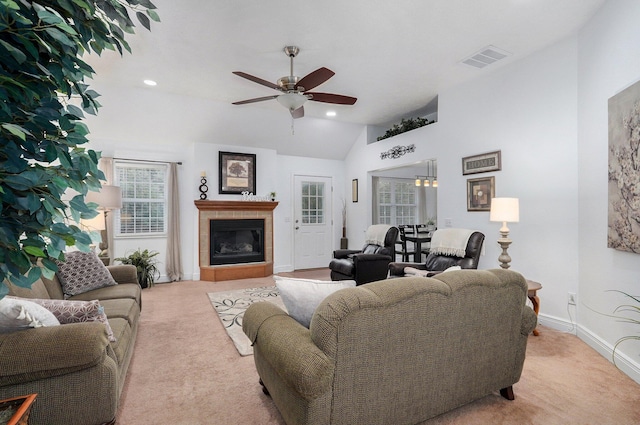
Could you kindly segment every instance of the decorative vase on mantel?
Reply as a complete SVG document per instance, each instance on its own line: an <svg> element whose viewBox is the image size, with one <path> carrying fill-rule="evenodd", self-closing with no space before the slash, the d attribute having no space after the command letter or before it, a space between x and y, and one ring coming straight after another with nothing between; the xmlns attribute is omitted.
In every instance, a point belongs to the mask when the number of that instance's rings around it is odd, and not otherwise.
<svg viewBox="0 0 640 425"><path fill-rule="evenodd" d="M340 241L340 248L343 249L348 249L348 240L346 236L346 228L344 227L342 227L342 237Z"/></svg>

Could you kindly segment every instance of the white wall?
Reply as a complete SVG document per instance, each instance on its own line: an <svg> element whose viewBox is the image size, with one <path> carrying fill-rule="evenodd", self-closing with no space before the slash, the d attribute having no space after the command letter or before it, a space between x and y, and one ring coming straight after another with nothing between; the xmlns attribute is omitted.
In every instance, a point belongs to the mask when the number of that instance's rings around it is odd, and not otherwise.
<svg viewBox="0 0 640 425"><path fill-rule="evenodd" d="M578 63L579 67L578 135L579 145L578 156L580 189L579 194L579 242L580 256L579 279L579 336L588 341L606 357L610 358L611 348L620 337L638 334L638 326L622 323L604 315L612 313L616 306L626 302L621 296L608 290L620 290L637 295L640 283L640 255L607 248L607 207L608 116L607 103L609 98L628 86L640 80L640 43L640 2L629 0L608 1L579 35ZM618 362L619 366L639 382L638 355L640 344L630 341L618 346L618 352L622 357Z"/></svg>
<svg viewBox="0 0 640 425"><path fill-rule="evenodd" d="M451 219L453 226L480 230L486 235L485 252L480 261L479 268L494 268L499 266L497 259L500 252L497 242L500 224L489 222L489 212L468 212L466 202L466 179L494 175L496 180L496 196L519 196L521 204L521 222L510 224L512 245L509 251L513 259L512 269L522 272L527 278L541 282L544 287L542 314L567 326L570 321L566 307L566 292L577 292L578 280L577 218L577 127L576 110L577 96L576 67L577 63L576 38L571 38L494 73L439 94L439 122L368 146L362 136L347 157L346 168L352 175L347 176L346 187L352 177L359 177L364 184L369 182L366 177L369 170L411 163L421 159L436 158L438 162L438 227L444 227L444 219ZM495 150L502 150L503 171L462 176L461 157ZM349 223L357 234L361 234L371 220L370 207L362 205ZM416 151L397 159L380 159L380 153L394 146L416 144Z"/></svg>

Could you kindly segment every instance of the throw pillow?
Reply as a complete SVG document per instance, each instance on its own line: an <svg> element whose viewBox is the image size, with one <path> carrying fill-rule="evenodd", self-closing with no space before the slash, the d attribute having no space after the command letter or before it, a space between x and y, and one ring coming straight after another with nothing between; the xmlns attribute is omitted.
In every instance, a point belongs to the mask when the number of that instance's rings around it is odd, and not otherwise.
<svg viewBox="0 0 640 425"><path fill-rule="evenodd" d="M117 284L109 271L96 254L91 252L87 253L78 251L65 253L65 262L55 260L58 267L57 275L59 279L66 298L100 288L108 286L113 286Z"/></svg>
<svg viewBox="0 0 640 425"><path fill-rule="evenodd" d="M7 333L23 329L34 328L45 326L58 326L60 323L53 314L43 307L33 302L19 298L9 297L0 298L0 333Z"/></svg>
<svg viewBox="0 0 640 425"><path fill-rule="evenodd" d="M32 302L37 304L53 314L60 324L97 321L104 324L107 331L109 341L115 342L116 340L105 313L103 305L102 307L98 300L88 301L61 300L55 299L30 299Z"/></svg>
<svg viewBox="0 0 640 425"><path fill-rule="evenodd" d="M353 280L333 281L325 281L274 276L275 283L280 292L284 304L288 311L289 315L304 326L309 328L311 319L317 307L324 298L336 291L344 288L355 287L357 283Z"/></svg>

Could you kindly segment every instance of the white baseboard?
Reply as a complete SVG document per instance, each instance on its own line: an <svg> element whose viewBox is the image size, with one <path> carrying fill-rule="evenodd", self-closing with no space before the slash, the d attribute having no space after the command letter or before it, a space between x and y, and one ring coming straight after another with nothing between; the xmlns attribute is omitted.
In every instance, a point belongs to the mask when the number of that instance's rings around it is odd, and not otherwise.
<svg viewBox="0 0 640 425"><path fill-rule="evenodd" d="M613 356L613 346L600 338L589 330L579 326L578 331L578 337L608 360L616 365L616 367L635 381L640 384L640 364L623 353L616 351L615 356L615 363Z"/></svg>
<svg viewBox="0 0 640 425"><path fill-rule="evenodd" d="M285 266L280 266L274 267L274 274L284 272L293 272L294 270L294 269L293 265L283 265Z"/></svg>
<svg viewBox="0 0 640 425"><path fill-rule="evenodd" d="M640 384L640 364L624 354L617 351L615 357L615 364L613 361L613 346L605 341L589 330L579 325L576 325L564 319L541 314L538 317L538 321L541 325L564 332L571 333L575 335L609 361L613 363L624 373L636 382Z"/></svg>

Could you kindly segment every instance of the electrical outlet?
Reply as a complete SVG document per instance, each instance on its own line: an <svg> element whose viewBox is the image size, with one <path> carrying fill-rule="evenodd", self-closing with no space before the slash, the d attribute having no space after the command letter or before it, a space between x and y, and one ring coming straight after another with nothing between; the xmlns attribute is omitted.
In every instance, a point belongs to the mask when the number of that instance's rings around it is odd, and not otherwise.
<svg viewBox="0 0 640 425"><path fill-rule="evenodd" d="M444 221L445 227L450 228L452 227L452 219L450 218L445 218Z"/></svg>
<svg viewBox="0 0 640 425"><path fill-rule="evenodd" d="M576 305L577 301L577 297L576 293L569 292L568 295L568 304L571 305Z"/></svg>

